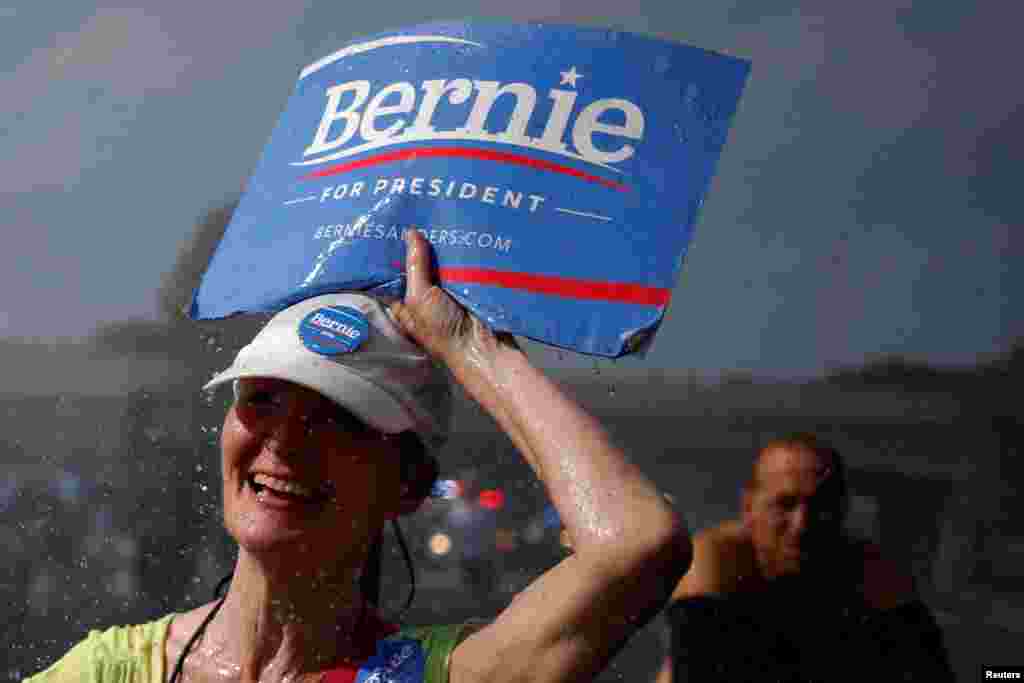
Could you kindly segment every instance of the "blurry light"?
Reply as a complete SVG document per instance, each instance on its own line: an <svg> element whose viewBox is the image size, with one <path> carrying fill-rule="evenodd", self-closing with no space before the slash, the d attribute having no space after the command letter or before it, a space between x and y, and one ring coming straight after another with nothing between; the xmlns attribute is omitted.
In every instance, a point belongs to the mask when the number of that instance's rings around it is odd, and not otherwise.
<svg viewBox="0 0 1024 683"><path fill-rule="evenodd" d="M469 503L463 499L453 499L450 505L447 516L449 524L458 528L463 528L470 524L473 516L473 512Z"/></svg>
<svg viewBox="0 0 1024 683"><path fill-rule="evenodd" d="M77 501L81 486L80 481L75 475L68 473L63 473L61 477L57 482L58 494L62 501L71 503Z"/></svg>
<svg viewBox="0 0 1024 683"><path fill-rule="evenodd" d="M500 552L509 552L516 549L517 543L517 536L514 531L500 528L495 531L495 537L496 549Z"/></svg>
<svg viewBox="0 0 1024 683"><path fill-rule="evenodd" d="M432 535L429 540L429 546L430 552L436 556L440 556L447 555L451 550L452 546L452 542L449 536L441 531Z"/></svg>
<svg viewBox="0 0 1024 683"><path fill-rule="evenodd" d="M478 501L481 507L491 510L498 510L504 507L505 499L504 493L499 489L487 489L480 492Z"/></svg>
<svg viewBox="0 0 1024 683"><path fill-rule="evenodd" d="M433 497L445 499L454 499L463 496L463 485L461 481L453 479L444 479L435 482L432 492Z"/></svg>

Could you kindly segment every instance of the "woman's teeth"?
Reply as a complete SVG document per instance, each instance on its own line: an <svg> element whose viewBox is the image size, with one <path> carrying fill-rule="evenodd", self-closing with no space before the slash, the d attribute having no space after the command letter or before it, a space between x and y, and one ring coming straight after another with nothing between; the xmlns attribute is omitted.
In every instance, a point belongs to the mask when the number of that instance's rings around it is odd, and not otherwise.
<svg viewBox="0 0 1024 683"><path fill-rule="evenodd" d="M279 479L265 474L257 474L250 478L255 485L254 490L258 493L265 487L273 490L311 499L316 498L316 493L311 489L297 482Z"/></svg>

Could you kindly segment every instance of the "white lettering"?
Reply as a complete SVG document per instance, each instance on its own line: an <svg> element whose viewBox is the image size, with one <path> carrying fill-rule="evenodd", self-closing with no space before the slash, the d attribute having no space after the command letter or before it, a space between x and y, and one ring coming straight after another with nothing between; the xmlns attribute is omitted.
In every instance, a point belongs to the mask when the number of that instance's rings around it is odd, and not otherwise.
<svg viewBox="0 0 1024 683"><path fill-rule="evenodd" d="M523 196L523 192L514 192L510 190L507 190L503 199L502 205L506 207L519 208Z"/></svg>
<svg viewBox="0 0 1024 683"><path fill-rule="evenodd" d="M328 102L312 144L304 152L305 156L327 152L342 146L352 137L358 127L360 115L355 111L366 101L370 88L370 82L363 80L350 82L331 87L327 90ZM340 119L345 119L345 127L341 134L333 140L328 141L328 135L333 124ZM350 91L355 91L354 99L347 109L340 111L338 109L343 94Z"/></svg>
<svg viewBox="0 0 1024 683"><path fill-rule="evenodd" d="M325 91L327 103L312 142L304 151L305 161L293 162L297 165L317 164L384 146L432 140L466 140L497 141L515 146L535 148L608 167L633 156L636 150L628 141L640 141L644 135L645 119L642 110L631 101L619 98L598 99L587 104L574 119L579 93L570 90L552 89L547 93L551 106L544 120L534 122L544 126L539 138L528 137L527 131L536 111L538 94L529 83L476 80L457 78L427 80L419 84L420 98L413 82L397 82L385 85L371 96L370 81L360 80L335 85ZM440 109L448 120L462 120L461 126L455 122L438 131L434 119ZM500 116L494 111L503 98L512 98L506 106L499 106ZM345 123L342 130L331 137L339 122Z"/></svg>
<svg viewBox="0 0 1024 683"><path fill-rule="evenodd" d="M530 194L498 186L482 186L470 181L440 177L426 178L418 176L382 176L345 184L324 186L320 191L319 198L321 202L336 201L359 197L364 194L384 195L369 212L373 214L388 200L387 196L405 194L443 198L453 201L478 201L498 208L515 210L526 209L533 214L542 211L547 199L544 195ZM361 219L360 230L367 221ZM524 196L528 200L524 206Z"/></svg>
<svg viewBox="0 0 1024 683"><path fill-rule="evenodd" d="M428 136L435 130L431 124L431 120L438 104L445 94L450 93L449 101L454 104L461 104L467 101L472 93L472 83L467 79L461 78L453 81L435 80L424 81L421 86L425 94L413 125L408 131L409 135Z"/></svg>
<svg viewBox="0 0 1024 683"><path fill-rule="evenodd" d="M334 331L348 338L352 339L360 336L359 330L351 326L340 321L334 320L318 312L314 316L311 320L311 324Z"/></svg>
<svg viewBox="0 0 1024 683"><path fill-rule="evenodd" d="M633 103L623 99L602 99L591 103L581 112L574 125L572 135L574 145L581 155L590 160L602 163L615 163L631 157L634 152L634 146L625 143L617 150L610 152L604 152L596 148L593 143L593 133L598 132L625 137L635 140L643 138L644 118L642 111ZM610 109L617 109L624 112L626 119L624 126L599 122L599 117Z"/></svg>
<svg viewBox="0 0 1024 683"><path fill-rule="evenodd" d="M521 144L528 142L525 134L528 123L534 109L536 100L536 91L527 83L513 83L502 85L496 81L474 81L478 94L470 114L463 128L468 134L486 134L485 125L489 114L496 100L505 93L515 97L516 103L505 130L500 134L504 137Z"/></svg>
<svg viewBox="0 0 1024 683"><path fill-rule="evenodd" d="M398 119L382 130L377 129L374 124L377 118L384 116L411 112L417 95L411 84L404 82L399 82L388 86L379 91L368 104L364 113L360 133L365 140L370 141L393 136L406 124L404 119ZM384 106L384 101L393 94L399 94L399 101L397 105Z"/></svg>
<svg viewBox="0 0 1024 683"><path fill-rule="evenodd" d="M557 153L566 151L566 146L562 139L567 128L572 109L576 99L577 93L573 91L568 91L552 89L548 94L555 103L542 135L535 143L537 147Z"/></svg>

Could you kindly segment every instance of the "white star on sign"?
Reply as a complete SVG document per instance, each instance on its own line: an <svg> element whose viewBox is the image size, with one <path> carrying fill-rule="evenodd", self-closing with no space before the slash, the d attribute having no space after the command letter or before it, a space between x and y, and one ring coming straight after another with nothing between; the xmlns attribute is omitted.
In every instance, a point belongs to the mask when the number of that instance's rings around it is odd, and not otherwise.
<svg viewBox="0 0 1024 683"><path fill-rule="evenodd" d="M576 82L578 78L582 78L584 76L576 71L575 66L572 66L569 71L560 72L561 76L560 85L569 85L572 87L576 87Z"/></svg>

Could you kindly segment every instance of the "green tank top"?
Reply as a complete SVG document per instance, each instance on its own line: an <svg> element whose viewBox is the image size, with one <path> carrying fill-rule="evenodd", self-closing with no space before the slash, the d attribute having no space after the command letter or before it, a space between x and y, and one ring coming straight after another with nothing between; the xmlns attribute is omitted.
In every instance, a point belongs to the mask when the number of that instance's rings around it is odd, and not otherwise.
<svg viewBox="0 0 1024 683"><path fill-rule="evenodd" d="M164 683L169 676L163 655L170 622L177 615L172 613L152 622L139 625L117 626L101 631L94 630L49 668L26 679L25 683ZM417 683L448 683L448 658L457 644L464 625L447 625L443 626L407 627L388 637L381 643L406 643L410 640L419 645L422 655L420 665L415 667ZM402 677L403 681L412 679Z"/></svg>

